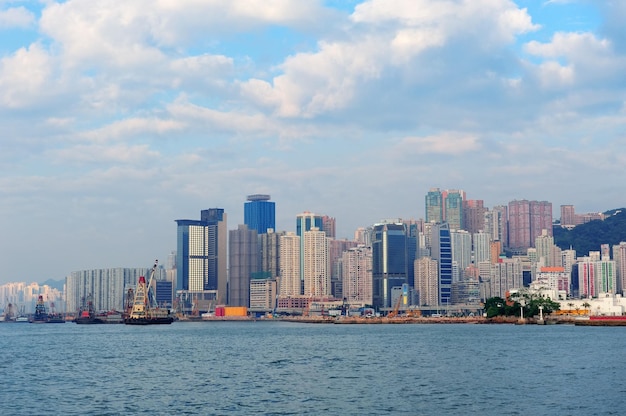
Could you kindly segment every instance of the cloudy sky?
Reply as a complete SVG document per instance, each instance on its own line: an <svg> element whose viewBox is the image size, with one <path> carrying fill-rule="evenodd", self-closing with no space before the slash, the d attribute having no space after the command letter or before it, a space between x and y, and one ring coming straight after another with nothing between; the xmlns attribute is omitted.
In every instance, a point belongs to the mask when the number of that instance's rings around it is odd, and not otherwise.
<svg viewBox="0 0 626 416"><path fill-rule="evenodd" d="M61 279L74 270L108 267L147 267L176 248L176 219L199 219L200 210L216 206L227 210L229 230L243 222L243 204L248 193L269 193L277 205L277 229L294 231L296 214L305 210L336 217L338 237L352 237L354 230L386 218L423 218L425 195L430 187L465 190L470 199L483 199L488 207L523 198L552 201L557 219L560 204L574 204L579 212L602 211L626 205L623 194L626 153L626 1L541 0L238 0L100 0L34 1L0 0L0 282Z"/></svg>

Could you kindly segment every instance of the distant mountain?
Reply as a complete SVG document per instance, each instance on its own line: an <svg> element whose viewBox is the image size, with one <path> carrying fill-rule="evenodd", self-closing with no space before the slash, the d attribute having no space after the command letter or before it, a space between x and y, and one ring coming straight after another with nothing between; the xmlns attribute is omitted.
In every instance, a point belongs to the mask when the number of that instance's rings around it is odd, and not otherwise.
<svg viewBox="0 0 626 416"><path fill-rule="evenodd" d="M615 245L626 240L626 208L621 208L608 211L604 213L607 216L604 221L596 220L577 226L569 231L556 225L553 229L554 240L555 244L562 249L569 249L570 247L576 250L578 256L584 256L588 255L589 251L599 251L601 244Z"/></svg>
<svg viewBox="0 0 626 416"><path fill-rule="evenodd" d="M44 282L39 284L41 285L39 286L47 285L53 288L55 288L61 291L63 290L63 287L65 283L65 280L55 280L49 279Z"/></svg>

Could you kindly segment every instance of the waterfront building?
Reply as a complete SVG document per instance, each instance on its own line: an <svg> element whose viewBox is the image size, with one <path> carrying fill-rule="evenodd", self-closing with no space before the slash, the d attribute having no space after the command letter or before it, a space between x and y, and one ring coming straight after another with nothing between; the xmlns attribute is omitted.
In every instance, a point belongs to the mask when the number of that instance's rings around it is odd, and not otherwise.
<svg viewBox="0 0 626 416"><path fill-rule="evenodd" d="M358 245L357 242L344 239L343 240L329 239L329 259L331 278L331 294L337 298L343 298L343 260L342 256L344 252Z"/></svg>
<svg viewBox="0 0 626 416"><path fill-rule="evenodd" d="M598 260L597 256L589 257L578 258L578 268L579 290L581 298L593 297L597 297L599 293L616 293L617 280L616 277L616 262L613 260Z"/></svg>
<svg viewBox="0 0 626 416"><path fill-rule="evenodd" d="M303 294L315 297L329 296L331 292L330 257L329 254L329 240L324 231L314 227L310 230L304 232L303 240L304 242L304 250L301 257L304 261L304 290Z"/></svg>
<svg viewBox="0 0 626 416"><path fill-rule="evenodd" d="M570 293L571 282L570 281L571 275L565 271L564 267L542 267L533 282L536 287L547 288L555 291L559 296L552 299L564 298L567 297Z"/></svg>
<svg viewBox="0 0 626 416"><path fill-rule="evenodd" d="M464 305L470 307L475 307L479 306L481 298L480 295L480 284L478 279L465 279L463 280L452 283L451 294L451 304L459 306Z"/></svg>
<svg viewBox="0 0 626 416"><path fill-rule="evenodd" d="M536 237L540 236L543 229L547 230L547 235L552 236L552 203L545 201L514 200L510 202L508 207L509 223L509 248L515 251L522 252L529 248L534 246Z"/></svg>
<svg viewBox="0 0 626 416"><path fill-rule="evenodd" d="M277 281L275 278L265 279L262 278L258 279L254 279L250 280L250 311L258 310L263 311L274 310L277 306L276 302L277 296Z"/></svg>
<svg viewBox="0 0 626 416"><path fill-rule="evenodd" d="M178 228L177 237L177 277L176 290L195 293L210 291L217 295L218 303L225 303L227 299L227 285L228 281L227 270L227 215L222 208L212 208L205 210L201 210L201 220L176 220Z"/></svg>
<svg viewBox="0 0 626 416"><path fill-rule="evenodd" d="M443 198L441 190L438 188L431 188L427 194L425 198L425 222L431 222L438 223L443 222L444 218L443 213Z"/></svg>
<svg viewBox="0 0 626 416"><path fill-rule="evenodd" d="M238 225L238 229L229 231L229 290L228 305L233 306L242 306L249 307L250 299L250 282L255 273L258 271L258 244L257 231L254 229L248 229L248 225Z"/></svg>
<svg viewBox="0 0 626 416"><path fill-rule="evenodd" d="M451 240L449 227L447 223L435 224L431 227L431 257L437 261L439 270L438 277L439 302L440 306L446 306L450 305L451 287L453 280L453 266Z"/></svg>
<svg viewBox="0 0 626 416"><path fill-rule="evenodd" d="M391 296L393 287L399 287L408 282L407 259L407 248L406 229L405 224L398 220L390 220L385 222L379 223L374 225L372 236L372 254L373 258L372 262L373 276L373 305L378 308L388 308L393 306Z"/></svg>
<svg viewBox="0 0 626 416"><path fill-rule="evenodd" d="M28 284L24 282L12 282L0 285L0 310L7 311L10 304L14 315L23 313L28 314L34 312L38 298L42 296L48 304L54 303L57 311L68 311L63 294L63 291L48 285L40 285L35 282ZM71 309L72 313L76 310Z"/></svg>
<svg viewBox="0 0 626 416"><path fill-rule="evenodd" d="M373 301L372 288L372 248L360 244L359 246L350 248L342 253L342 259L343 277L342 282L343 296L348 304L355 304L359 303L367 305L372 305Z"/></svg>
<svg viewBox="0 0 626 416"><path fill-rule="evenodd" d="M259 235L262 234L267 233L268 229L275 229L275 203L270 200L270 195L261 194L247 195L247 201L244 205L244 224L251 230L255 230Z"/></svg>
<svg viewBox="0 0 626 416"><path fill-rule="evenodd" d="M523 287L523 270L522 261L518 258L512 258L510 259L500 259L498 263L492 264L490 268L489 282L491 297L496 297L506 298L506 293L512 289Z"/></svg>
<svg viewBox="0 0 626 416"><path fill-rule="evenodd" d="M417 303L421 306L430 306L435 307L439 305L438 272L438 262L429 257L422 257L414 261L415 285L415 289L418 293L419 302Z"/></svg>
<svg viewBox="0 0 626 416"><path fill-rule="evenodd" d="M300 270L300 242L301 238L292 232L288 232L280 237L280 257L279 261L280 267L280 278L278 288L280 297L298 296L302 294L302 288Z"/></svg>

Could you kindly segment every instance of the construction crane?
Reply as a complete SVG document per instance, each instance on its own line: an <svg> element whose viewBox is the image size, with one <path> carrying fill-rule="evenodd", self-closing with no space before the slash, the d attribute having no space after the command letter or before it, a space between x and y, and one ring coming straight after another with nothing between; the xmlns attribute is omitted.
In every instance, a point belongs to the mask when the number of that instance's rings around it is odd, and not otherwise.
<svg viewBox="0 0 626 416"><path fill-rule="evenodd" d="M397 316L399 312L400 305L402 301L403 296L399 296L394 306L394 309L386 316L389 318L393 318Z"/></svg>

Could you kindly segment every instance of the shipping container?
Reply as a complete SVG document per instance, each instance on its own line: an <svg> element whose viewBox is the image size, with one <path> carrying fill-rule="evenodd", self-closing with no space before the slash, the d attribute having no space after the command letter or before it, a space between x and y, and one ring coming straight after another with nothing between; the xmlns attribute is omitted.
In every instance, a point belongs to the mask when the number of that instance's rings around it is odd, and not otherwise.
<svg viewBox="0 0 626 416"><path fill-rule="evenodd" d="M228 306L224 307L224 316L247 316L247 307L243 306Z"/></svg>

